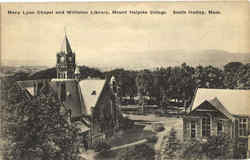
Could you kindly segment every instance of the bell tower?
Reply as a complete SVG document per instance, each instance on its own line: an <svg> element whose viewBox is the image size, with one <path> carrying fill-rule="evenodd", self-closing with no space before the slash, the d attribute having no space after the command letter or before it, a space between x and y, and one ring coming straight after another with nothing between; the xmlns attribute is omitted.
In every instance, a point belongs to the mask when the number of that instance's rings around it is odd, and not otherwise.
<svg viewBox="0 0 250 160"><path fill-rule="evenodd" d="M73 53L67 36L65 32L65 37L62 44L61 49L61 51L57 53L56 57L57 59L56 67L57 73L57 79L73 79L75 78L74 74L76 66L75 61L75 53Z"/></svg>

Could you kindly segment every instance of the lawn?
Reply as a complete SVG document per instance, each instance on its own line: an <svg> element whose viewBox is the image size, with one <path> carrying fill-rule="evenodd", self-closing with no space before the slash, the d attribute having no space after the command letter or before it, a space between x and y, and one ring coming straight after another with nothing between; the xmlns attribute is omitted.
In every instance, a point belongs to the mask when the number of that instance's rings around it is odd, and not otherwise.
<svg viewBox="0 0 250 160"><path fill-rule="evenodd" d="M153 131L145 129L146 125L139 124L135 124L133 127L127 130L122 130L120 131L109 140L109 144L113 147L114 146L118 146L126 144L135 142L146 138L154 136L156 134Z"/></svg>
<svg viewBox="0 0 250 160"><path fill-rule="evenodd" d="M173 127L176 129L177 133L177 138L182 139L182 120L181 118L167 117L160 117L152 114L150 115L128 115L128 118L134 121L135 125L131 128L126 130L122 130L120 131L113 137L109 140L109 143L112 147L117 146L125 145L131 143L148 138L149 137L156 136L158 140L155 142L150 142L140 145L136 146L132 146L122 149L114 151L109 151L97 154L95 158L95 159L100 160L112 160L127 159L131 159L146 160L151 158L155 155L154 154L159 152L163 137L168 134L169 130ZM154 123L159 123L163 124L164 128L165 128L164 131L159 132L155 132L152 127L152 124L156 124Z"/></svg>
<svg viewBox="0 0 250 160"><path fill-rule="evenodd" d="M142 124L146 125L145 128L145 130L152 130L152 129L151 125L155 123L159 123L163 124L164 127L166 131L168 131L172 128L176 129L177 133L177 138L181 140L183 139L183 123L182 118L171 117L167 117L159 116L152 114L148 114L150 115L127 115L129 119L133 120L137 123L135 124Z"/></svg>

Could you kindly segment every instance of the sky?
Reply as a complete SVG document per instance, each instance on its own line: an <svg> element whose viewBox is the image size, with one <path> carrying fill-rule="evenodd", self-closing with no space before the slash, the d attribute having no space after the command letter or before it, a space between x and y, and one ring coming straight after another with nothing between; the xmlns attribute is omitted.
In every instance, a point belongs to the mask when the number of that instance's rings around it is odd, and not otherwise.
<svg viewBox="0 0 250 160"><path fill-rule="evenodd" d="M55 66L56 52L59 52L64 38L65 30L68 36L72 49L76 54L76 60L79 65L86 65L96 67L136 67L145 66L156 67L159 65L181 63L183 56L194 59L201 55L205 51L210 50L223 51L223 53L249 54L249 43L248 4L244 2L184 2L132 3L105 3L100 2L96 3L44 3L36 4L32 3L28 4L22 3L4 4L1 9L1 18L2 22L1 37L1 56L3 64L43 65L50 66ZM168 14L161 15L157 14L153 15L137 15L133 14L121 15L112 14L106 15L102 14L94 15L89 14L59 15L40 15L36 14L32 15L23 15L22 12L35 11L52 11L58 11L88 11L92 10L105 11L119 10L136 11L164 11ZM174 10L177 11L189 10L196 11L206 11L211 10L220 11L222 14L214 15L181 14L177 15L172 14ZM8 14L8 11L20 11L21 15ZM171 62L167 61L171 58Z"/></svg>

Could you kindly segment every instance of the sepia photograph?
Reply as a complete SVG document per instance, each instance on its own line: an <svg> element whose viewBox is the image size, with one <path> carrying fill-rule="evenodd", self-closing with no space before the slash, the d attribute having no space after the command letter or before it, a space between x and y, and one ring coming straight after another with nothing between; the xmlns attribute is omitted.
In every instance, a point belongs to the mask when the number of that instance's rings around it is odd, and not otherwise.
<svg viewBox="0 0 250 160"><path fill-rule="evenodd" d="M244 159L250 158L250 33L249 2L245 1L219 2L129 2L21 3L0 3L0 160L183 160Z"/></svg>

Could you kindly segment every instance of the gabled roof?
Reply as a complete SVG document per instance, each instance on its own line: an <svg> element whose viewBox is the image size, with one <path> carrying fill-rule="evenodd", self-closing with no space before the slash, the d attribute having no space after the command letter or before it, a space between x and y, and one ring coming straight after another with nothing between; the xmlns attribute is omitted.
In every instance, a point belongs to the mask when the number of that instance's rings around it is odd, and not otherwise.
<svg viewBox="0 0 250 160"><path fill-rule="evenodd" d="M107 85L110 79L110 78L105 79L107 80L94 79L90 79L82 80L79 82L73 79L66 79L68 80L60 79L53 79L50 81L48 81L48 87L50 87L52 92L58 95L58 97L61 97L63 93L64 100L61 100L66 108L71 109L72 117L79 117L85 115L91 115L92 113L91 108L96 106L99 100L104 89L105 85ZM34 96L35 86L38 82L44 82L41 80L34 80L30 81L20 81L16 83L21 87L28 93L33 96ZM65 90L63 92L62 87L63 85ZM40 89L42 89L47 86L42 86L44 87Z"/></svg>
<svg viewBox="0 0 250 160"><path fill-rule="evenodd" d="M26 92L27 90L29 94L33 96L34 96L34 89L35 81L33 80L27 80L25 81L17 81L17 84L24 89L26 89Z"/></svg>
<svg viewBox="0 0 250 160"><path fill-rule="evenodd" d="M17 102L29 100L33 97L32 96L25 88L21 86L19 82L21 81L19 81L15 83L9 88L8 93L8 94L11 98L12 99ZM4 100L3 101L4 103Z"/></svg>
<svg viewBox="0 0 250 160"><path fill-rule="evenodd" d="M242 90L222 89L214 89L198 88L195 95L194 100L192 105L191 103L191 111L195 110L198 107L205 101L207 101L221 111L223 111L223 113L235 115L250 115L250 90Z"/></svg>
<svg viewBox="0 0 250 160"><path fill-rule="evenodd" d="M218 100L216 97L212 99L207 102L209 103L219 111L224 114L224 115L230 119L234 119L232 115L233 114L230 114L228 110L222 105L224 104L221 104L219 100Z"/></svg>
<svg viewBox="0 0 250 160"><path fill-rule="evenodd" d="M79 88L77 82L74 80L58 81L54 81L54 80L50 82L50 85L60 98L61 94L63 94L65 95L65 99L63 100L62 101L65 107L72 110L71 111L72 117L77 117L81 116L84 112L84 108L82 103L81 102L81 93L79 92ZM60 86L61 86L64 85L65 87L65 91L62 90Z"/></svg>
<svg viewBox="0 0 250 160"><path fill-rule="evenodd" d="M79 83L80 88L83 99L83 101L86 111L87 115L90 115L91 113L91 108L96 106L96 105L101 94L105 85L105 80L89 79L85 80L81 80Z"/></svg>

